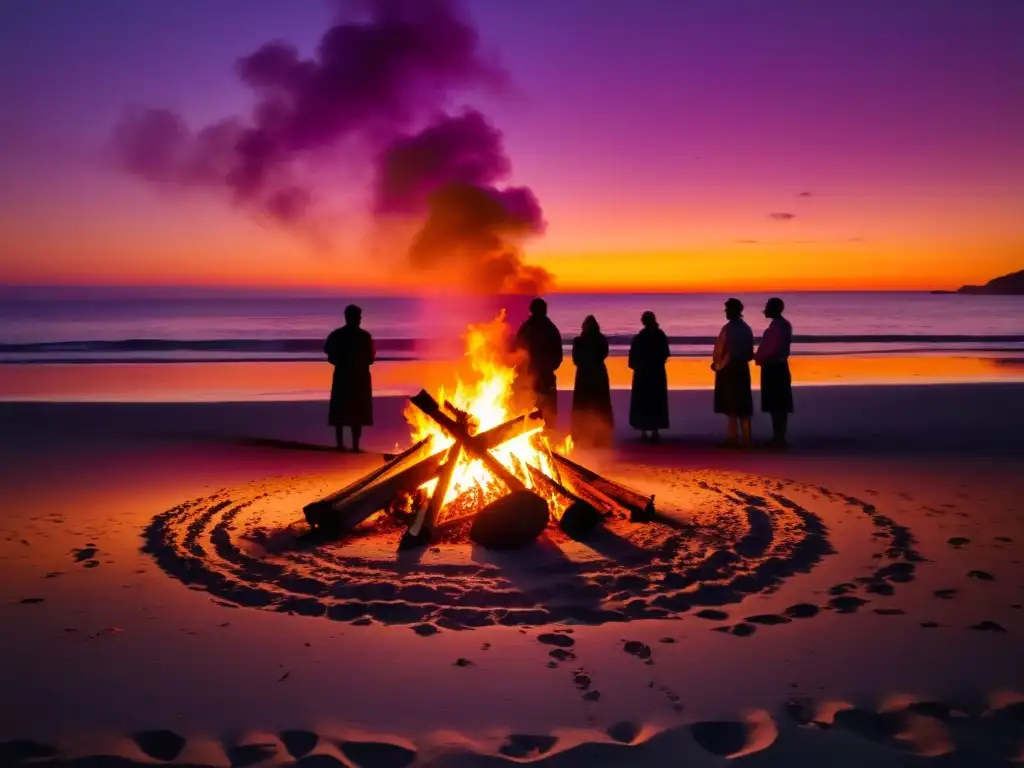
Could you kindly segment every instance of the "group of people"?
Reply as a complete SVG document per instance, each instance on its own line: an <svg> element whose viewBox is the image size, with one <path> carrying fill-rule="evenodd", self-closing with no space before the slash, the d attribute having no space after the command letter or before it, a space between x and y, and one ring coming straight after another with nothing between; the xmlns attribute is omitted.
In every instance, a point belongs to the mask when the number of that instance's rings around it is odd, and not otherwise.
<svg viewBox="0 0 1024 768"><path fill-rule="evenodd" d="M750 366L751 361L761 368L761 410L771 415L773 432L769 447L786 448L788 419L794 408L789 362L793 328L783 315L785 304L780 298L769 298L763 310L770 323L755 351L753 331L743 318L744 305L737 298L725 301L726 322L716 339L710 367L715 373L714 411L727 417L727 445L747 448L751 443L751 420L754 412ZM345 309L346 325L330 333L324 347L329 362L334 366L329 421L335 429L339 450L347 450L342 429L350 428L353 450L359 452L362 427L372 425L372 390L370 368L376 359L372 336L361 327L361 308L351 305ZM576 442L597 447L611 445L614 422L607 362L610 347L594 315L588 315L572 345L572 359L576 370L573 394L571 432ZM518 403L539 408L549 426L557 423L557 372L563 361L562 333L548 316L547 302L537 297L530 303L530 315L517 331L514 341L517 370L514 395ZM652 311L641 314L642 328L631 341L628 362L632 375L629 423L646 440L659 441L661 431L669 428L667 361L670 355L669 341Z"/></svg>

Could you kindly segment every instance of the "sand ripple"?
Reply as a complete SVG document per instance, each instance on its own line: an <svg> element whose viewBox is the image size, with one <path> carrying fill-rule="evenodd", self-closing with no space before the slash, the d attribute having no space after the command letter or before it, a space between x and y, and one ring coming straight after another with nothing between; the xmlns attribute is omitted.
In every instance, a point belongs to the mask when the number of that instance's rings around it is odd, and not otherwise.
<svg viewBox="0 0 1024 768"><path fill-rule="evenodd" d="M457 529L431 549L399 553L396 548L402 530L384 516L371 521L344 542L312 546L301 541L300 506L327 488L323 478L278 479L223 490L208 497L188 501L155 517L144 531L145 548L168 574L195 588L204 589L224 605L258 608L347 622L410 625L426 636L426 628L461 629L493 625L541 625L570 622L591 624L677 617L693 608L737 604L750 595L771 592L834 553L826 522L842 514L865 514L876 530L871 540L881 565L873 576L838 585L822 608L850 613L870 599L872 590L890 595L898 583L912 580L918 561L910 532L866 503L825 489L742 474L632 467L629 482L658 496L659 520L645 524L614 517L589 542L570 541L554 526L533 546L517 552L492 553L467 542ZM808 594L808 602L794 605L787 616L751 616L747 621L766 627L815 616L819 608Z"/></svg>

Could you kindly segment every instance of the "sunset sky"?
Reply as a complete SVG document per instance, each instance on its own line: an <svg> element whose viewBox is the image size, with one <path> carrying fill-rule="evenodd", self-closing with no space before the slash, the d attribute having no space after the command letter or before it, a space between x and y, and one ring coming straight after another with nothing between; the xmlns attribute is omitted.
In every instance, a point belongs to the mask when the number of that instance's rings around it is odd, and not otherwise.
<svg viewBox="0 0 1024 768"><path fill-rule="evenodd" d="M484 49L499 60L513 84L503 94L466 92L451 104L478 106L503 133L513 168L511 183L531 186L543 208L548 232L527 246L527 259L554 272L562 290L948 288L1024 268L1024 3L1019 0L629 0L467 0ZM232 69L236 60L277 37L293 42L308 56L331 21L337 4L323 0L3 0L0 7L0 275L2 283L189 284L403 288L370 256L366 170L342 161L330 173L338 193L327 248L256 219L209 190L161 191L118 170L106 151L112 128L128 104L173 108L195 127L251 109L253 99Z"/></svg>

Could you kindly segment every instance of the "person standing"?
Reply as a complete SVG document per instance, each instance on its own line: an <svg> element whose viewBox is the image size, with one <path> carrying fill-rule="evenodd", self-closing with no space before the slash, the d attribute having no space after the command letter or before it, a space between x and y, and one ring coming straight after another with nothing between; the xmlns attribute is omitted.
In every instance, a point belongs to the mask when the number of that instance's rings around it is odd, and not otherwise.
<svg viewBox="0 0 1024 768"><path fill-rule="evenodd" d="M599 324L593 315L588 315L582 323L581 333L573 340L572 359L576 369L573 396L571 433L575 442L596 447L606 447L612 443L613 419L609 377L605 361L609 352L608 340L601 332Z"/></svg>
<svg viewBox="0 0 1024 768"><path fill-rule="evenodd" d="M630 406L630 426L641 431L642 439L660 440L660 430L669 428L667 375L666 364L670 354L667 336L660 327L653 312L645 311L641 318L643 327L631 342L628 363L633 373Z"/></svg>
<svg viewBox="0 0 1024 768"><path fill-rule="evenodd" d="M339 450L346 451L342 429L347 426L352 432L352 450L359 454L361 433L364 426L372 426L373 420L371 367L375 361L375 349L371 334L361 328L362 309L355 305L348 305L344 311L345 325L332 331L326 339L324 350L328 360L334 366L328 423L335 428L337 446Z"/></svg>
<svg viewBox="0 0 1024 768"><path fill-rule="evenodd" d="M751 440L751 419L753 412L753 404L749 363L753 358L753 332L743 319L743 304L738 299L730 298L725 303L725 313L727 320L716 340L711 368L715 372L714 411L728 417L727 445L734 446L738 444L749 447Z"/></svg>
<svg viewBox="0 0 1024 768"><path fill-rule="evenodd" d="M771 321L762 338L755 355L755 362L761 369L761 410L771 415L773 435L767 446L777 448L788 448L787 438L788 416L794 410L790 367L788 363L792 340L792 325L783 315L785 304L781 298L772 297L765 303L764 314Z"/></svg>
<svg viewBox="0 0 1024 768"><path fill-rule="evenodd" d="M563 360L562 338L559 330L547 315L547 302L540 298L534 298L530 305L530 315L519 328L515 340L515 347L526 355L519 367L517 378L520 390L531 390L536 406L541 412L549 428L554 428L557 423L557 381L556 372Z"/></svg>

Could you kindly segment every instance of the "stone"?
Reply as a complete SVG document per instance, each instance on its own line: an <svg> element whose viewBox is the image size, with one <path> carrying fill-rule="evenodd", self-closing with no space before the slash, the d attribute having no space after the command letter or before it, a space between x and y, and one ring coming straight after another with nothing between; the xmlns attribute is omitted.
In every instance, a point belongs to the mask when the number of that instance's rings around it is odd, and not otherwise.
<svg viewBox="0 0 1024 768"><path fill-rule="evenodd" d="M510 549L523 547L533 542L545 531L549 518L549 509L547 501L528 489L513 492L494 501L478 513L470 529L469 536L473 542L490 549Z"/></svg>

